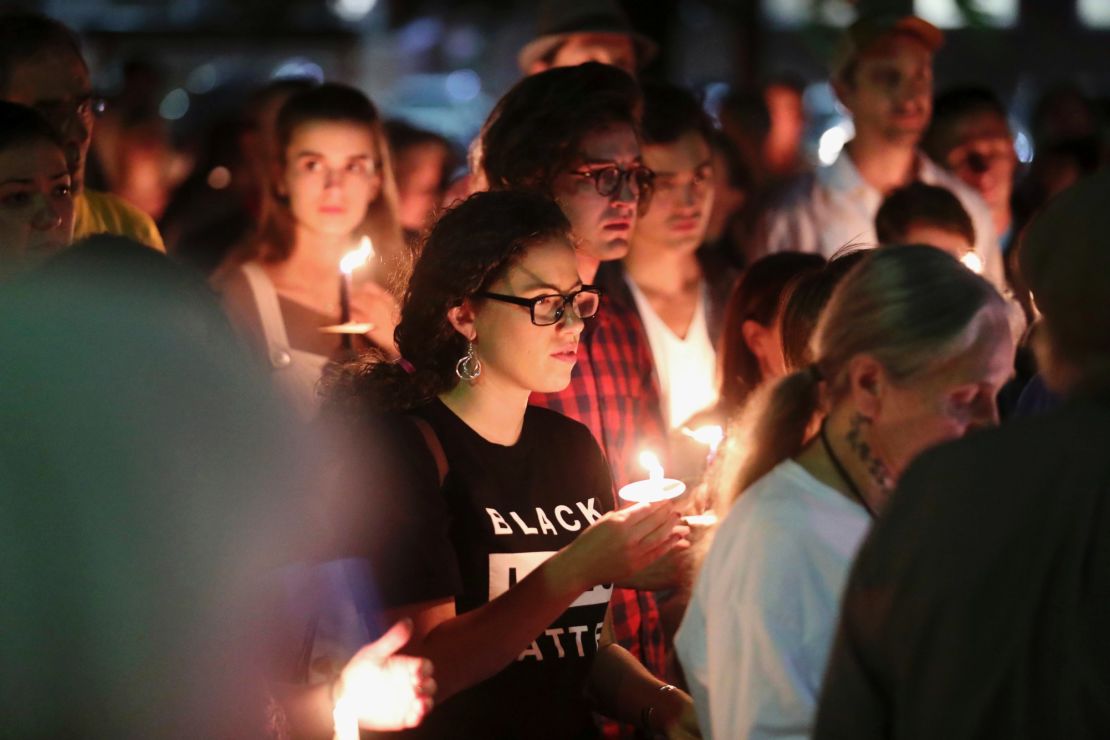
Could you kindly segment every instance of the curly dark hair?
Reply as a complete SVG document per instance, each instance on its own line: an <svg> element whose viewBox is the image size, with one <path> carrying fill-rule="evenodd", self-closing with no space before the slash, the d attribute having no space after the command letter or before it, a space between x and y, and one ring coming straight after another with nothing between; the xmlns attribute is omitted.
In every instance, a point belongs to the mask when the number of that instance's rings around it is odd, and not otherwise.
<svg viewBox="0 0 1110 740"><path fill-rule="evenodd" d="M638 134L642 99L635 79L615 67L594 61L577 66L551 69L522 79L499 101L483 128L481 139L483 169L491 189L532 189L550 195L555 177L570 167L584 138L592 132L617 124L630 125Z"/></svg>
<svg viewBox="0 0 1110 740"><path fill-rule="evenodd" d="M448 321L447 312L485 289L508 269L533 243L554 238L570 239L570 224L558 206L544 195L521 191L493 191L474 194L445 212L433 227L415 265L404 297L401 320L394 335L404 361L393 362L373 352L333 373L324 383L325 407L332 413L403 411L421 405L458 384L455 365L466 352L468 342Z"/></svg>

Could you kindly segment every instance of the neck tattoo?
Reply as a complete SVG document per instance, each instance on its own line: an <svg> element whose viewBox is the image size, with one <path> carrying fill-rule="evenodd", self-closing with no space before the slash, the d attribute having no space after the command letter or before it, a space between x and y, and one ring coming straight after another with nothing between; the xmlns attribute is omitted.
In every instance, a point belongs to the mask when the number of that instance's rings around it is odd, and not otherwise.
<svg viewBox="0 0 1110 740"><path fill-rule="evenodd" d="M876 513L863 494L847 470L833 450L827 435L826 422L822 421L820 428L820 437L823 446L838 475L848 488L852 498L864 508L870 518L875 519ZM849 436L850 445L852 435L850 431Z"/></svg>

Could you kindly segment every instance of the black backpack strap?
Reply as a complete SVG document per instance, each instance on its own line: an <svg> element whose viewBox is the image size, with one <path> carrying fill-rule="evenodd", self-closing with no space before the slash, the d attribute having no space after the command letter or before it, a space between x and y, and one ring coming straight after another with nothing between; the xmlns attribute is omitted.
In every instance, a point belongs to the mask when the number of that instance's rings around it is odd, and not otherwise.
<svg viewBox="0 0 1110 740"><path fill-rule="evenodd" d="M440 487L444 482L449 469L445 451L434 429L428 421L415 415L410 415L411 419L423 436L427 446L435 461Z"/></svg>

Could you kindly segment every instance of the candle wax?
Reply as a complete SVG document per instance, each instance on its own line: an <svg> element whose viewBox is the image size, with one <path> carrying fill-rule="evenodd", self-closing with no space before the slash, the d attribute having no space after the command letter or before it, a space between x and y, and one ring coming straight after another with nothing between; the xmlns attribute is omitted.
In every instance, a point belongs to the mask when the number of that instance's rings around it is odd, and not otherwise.
<svg viewBox="0 0 1110 740"><path fill-rule="evenodd" d="M651 503L676 498L686 491L686 484L679 480L666 478L657 479L652 479L637 481L626 485L621 488L618 495L622 500L634 503L646 502Z"/></svg>

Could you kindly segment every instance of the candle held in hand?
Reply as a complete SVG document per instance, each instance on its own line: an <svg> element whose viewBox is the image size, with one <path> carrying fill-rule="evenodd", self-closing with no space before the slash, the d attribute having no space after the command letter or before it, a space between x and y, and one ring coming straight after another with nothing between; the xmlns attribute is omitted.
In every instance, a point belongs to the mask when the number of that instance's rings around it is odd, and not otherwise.
<svg viewBox="0 0 1110 740"><path fill-rule="evenodd" d="M675 498L685 492L687 486L682 481L666 478L663 467L656 455L648 450L640 454L639 462L647 470L649 475L648 479L634 482L622 487L618 494L621 499L633 503L652 503Z"/></svg>
<svg viewBox="0 0 1110 740"><path fill-rule="evenodd" d="M358 248L347 253L340 259L340 326L351 323L351 308L350 304L351 276L354 270L365 265L374 255L372 243L368 236L363 236ZM343 333L343 343L345 348L350 348L350 337L349 333Z"/></svg>

